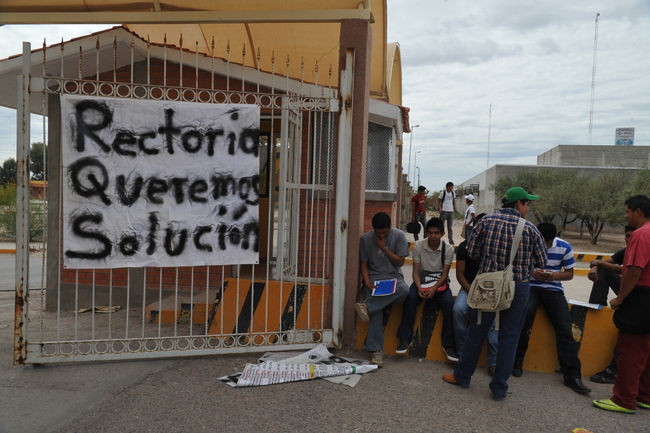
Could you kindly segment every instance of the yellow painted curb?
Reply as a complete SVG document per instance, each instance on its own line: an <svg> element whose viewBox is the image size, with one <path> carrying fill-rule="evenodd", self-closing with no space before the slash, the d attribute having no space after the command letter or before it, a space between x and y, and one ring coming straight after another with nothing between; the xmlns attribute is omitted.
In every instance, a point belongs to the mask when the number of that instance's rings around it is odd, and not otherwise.
<svg viewBox="0 0 650 433"><path fill-rule="evenodd" d="M582 365L581 369L582 375L589 376L605 368L611 360L612 353L616 342L617 332L612 320L613 312L610 308L605 307L600 310L585 309L582 322L575 323L572 316L572 332L575 341L580 344L579 357ZM524 370L548 373L554 372L558 361L555 340L555 332L543 307L539 306L537 312L524 364ZM396 335L402 316L402 303L392 306L389 318L384 330L384 353L388 355L395 355L395 350L399 341ZM442 313L438 312L432 334L429 341L419 343L427 346L425 359L447 362L446 356L442 350L441 334L442 326ZM357 318L356 323L356 348L362 350L369 325ZM417 310L414 330L417 331L421 325L422 312L424 303L420 303ZM479 361L479 365L484 366L487 358L487 347L485 343Z"/></svg>

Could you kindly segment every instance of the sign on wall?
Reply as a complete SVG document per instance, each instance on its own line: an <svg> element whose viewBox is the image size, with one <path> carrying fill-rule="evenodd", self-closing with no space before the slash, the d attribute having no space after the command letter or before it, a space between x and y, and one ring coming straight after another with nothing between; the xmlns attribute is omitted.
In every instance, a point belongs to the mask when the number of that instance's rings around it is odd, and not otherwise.
<svg viewBox="0 0 650 433"><path fill-rule="evenodd" d="M207 104L62 95L63 221L63 255L65 268L165 267L249 263L258 263L259 139L259 107L253 105Z"/></svg>
<svg viewBox="0 0 650 433"><path fill-rule="evenodd" d="M615 145L624 145L630 146L634 144L634 128L616 128L615 133Z"/></svg>

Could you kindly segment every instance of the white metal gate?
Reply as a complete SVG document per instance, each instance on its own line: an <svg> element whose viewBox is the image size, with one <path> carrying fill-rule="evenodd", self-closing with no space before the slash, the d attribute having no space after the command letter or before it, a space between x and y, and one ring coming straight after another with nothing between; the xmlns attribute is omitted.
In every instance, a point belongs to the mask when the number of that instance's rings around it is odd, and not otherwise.
<svg viewBox="0 0 650 433"><path fill-rule="evenodd" d="M17 201L15 363L38 363L182 356L251 351L284 350L312 347L314 343L337 344L343 286L332 289L342 279L332 264L334 245L341 245L340 230L333 230L336 204L334 194L339 100L336 88L319 86L317 64L315 85L276 74L275 67L268 73L230 63L230 47L226 61L196 53L183 59L183 50L152 46L119 28L107 32L112 48L112 67L105 67L105 48L98 35L94 52L85 50L83 37L78 48L61 45L54 56L44 45L39 73L33 73L29 43L24 45L23 72L18 79L18 197ZM69 94L216 103L255 103L261 108L262 120L260 148L266 151L260 170L267 205L260 205L260 264L179 268L135 268L79 270L63 269L60 258L61 184L66 181L62 171L58 95ZM42 142L48 143L47 233L43 242L43 253L47 260L47 275L43 275L39 291L28 292L30 206L28 165L30 108L49 118ZM183 72L194 75L194 87L183 86ZM163 70L159 83L151 72ZM67 68L73 62L79 66L72 74ZM347 201L347 194L337 191L338 199Z"/></svg>

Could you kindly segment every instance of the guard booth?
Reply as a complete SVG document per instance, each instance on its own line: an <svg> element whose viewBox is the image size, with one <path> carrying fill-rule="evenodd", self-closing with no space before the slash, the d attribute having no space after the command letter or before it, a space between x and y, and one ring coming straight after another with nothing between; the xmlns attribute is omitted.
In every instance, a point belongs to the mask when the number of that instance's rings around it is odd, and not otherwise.
<svg viewBox="0 0 650 433"><path fill-rule="evenodd" d="M348 280L356 280L358 239L363 227L365 169L353 175L362 182L351 182L350 167L365 158L365 142L368 132L370 37L368 25L359 25L363 19L341 24L338 63L324 65L245 44L236 48L228 41L210 41L208 53L200 50L198 42L184 45L183 35L164 34L162 42L145 38L139 26L119 27L36 50L25 44L22 57L3 60L5 72L20 64L15 104L18 112L18 205L16 293L15 364L147 358L309 348L318 343L340 346L344 332L354 335ZM38 140L47 143L47 210L43 218L47 228L42 245L45 268L39 293L28 291L30 204L24 185L28 177L29 143ZM212 143L225 143L225 151L244 148L255 154L255 164L221 158L203 182L195 181L189 162L173 158L158 163L154 177L150 166L127 163L124 155L159 150L208 148L212 132ZM400 145L402 111L382 102L377 118L392 128L390 145ZM209 117L228 116L235 122L246 111L255 119L234 132L210 129ZM208 123L173 123L169 114L187 110ZM43 115L43 137L30 138L30 112ZM184 261L182 244L211 250L218 259L195 255ZM170 205L155 212L132 213L134 208L162 198ZM138 123L151 110L165 114L148 130ZM194 196L196 211L179 212L175 203ZM201 204L208 202L213 222L200 222ZM390 150L391 176L398 177L397 151ZM119 201L123 216L100 206ZM166 259L157 261L147 247L166 251ZM366 39L354 40L359 28L366 29ZM106 252L98 262L83 262ZM81 154L91 148L100 149L94 154ZM201 166L212 169L206 157ZM351 326L343 328L344 314ZM384 20L380 39L385 42Z"/></svg>

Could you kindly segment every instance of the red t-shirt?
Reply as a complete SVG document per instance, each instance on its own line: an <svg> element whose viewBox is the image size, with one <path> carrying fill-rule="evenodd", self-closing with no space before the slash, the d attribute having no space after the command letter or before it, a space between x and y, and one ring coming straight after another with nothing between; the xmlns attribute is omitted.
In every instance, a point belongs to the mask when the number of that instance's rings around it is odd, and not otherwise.
<svg viewBox="0 0 650 433"><path fill-rule="evenodd" d="M425 206L426 198L424 195L416 194L411 199L411 203L415 203L415 212L418 213L424 213L425 211Z"/></svg>
<svg viewBox="0 0 650 433"><path fill-rule="evenodd" d="M638 228L633 232L626 249L624 258L623 269L623 275L627 270L628 266L640 267L642 271L636 286L650 287L650 223L646 223L642 227Z"/></svg>

